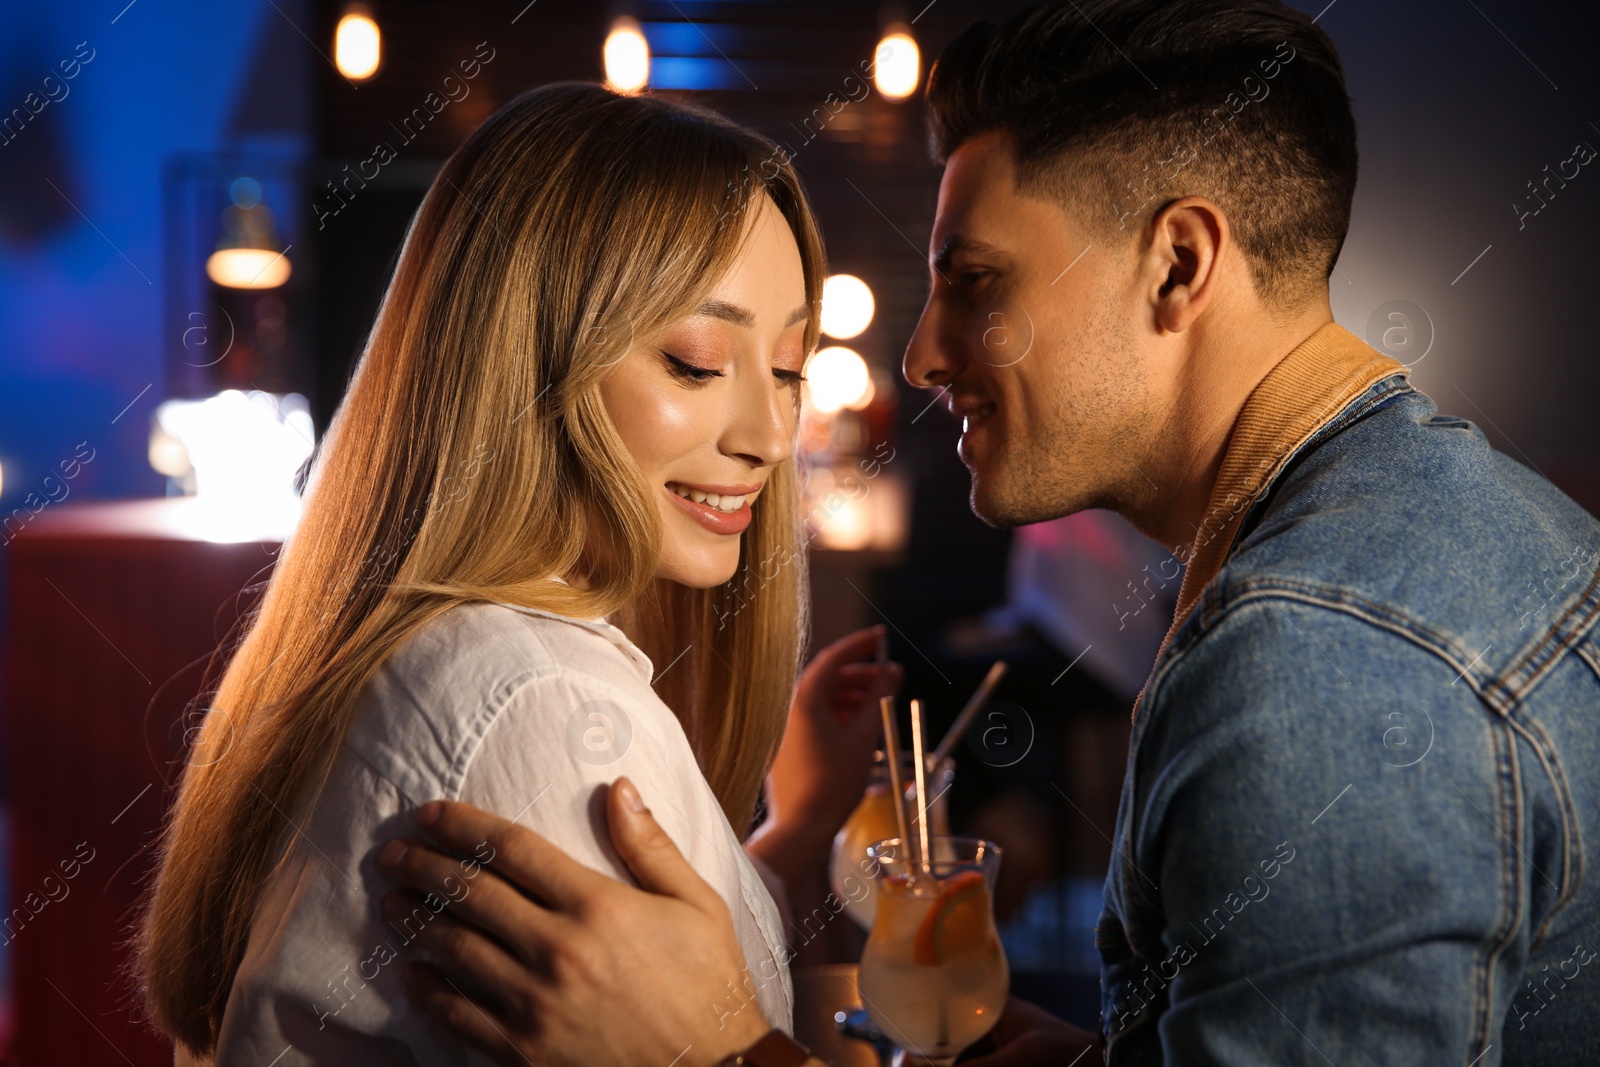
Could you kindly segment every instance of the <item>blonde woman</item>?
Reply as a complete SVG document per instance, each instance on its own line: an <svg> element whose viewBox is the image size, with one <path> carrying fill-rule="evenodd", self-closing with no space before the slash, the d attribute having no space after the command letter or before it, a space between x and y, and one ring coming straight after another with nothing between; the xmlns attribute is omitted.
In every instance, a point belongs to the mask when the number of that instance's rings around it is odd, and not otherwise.
<svg viewBox="0 0 1600 1067"><path fill-rule="evenodd" d="M769 142L710 113L580 84L534 89L493 115L445 164L415 218L365 352L311 474L304 514L218 687L185 769L142 930L139 962L153 1019L178 1043L179 1058L255 1065L465 1063L468 1049L405 1004L397 976L431 910L391 923L379 911L378 845L415 828L415 807L436 795L468 801L534 828L594 869L628 878L599 820L604 784L626 773L695 868L727 902L764 1016L787 1028L793 1005L778 895L821 865L828 839L865 781L874 737L873 699L896 684L899 669L857 664L879 638L869 630L829 647L795 687L805 623L805 573L792 452L804 360L815 345L823 249L797 177ZM769 818L747 849L741 844L766 775Z"/></svg>

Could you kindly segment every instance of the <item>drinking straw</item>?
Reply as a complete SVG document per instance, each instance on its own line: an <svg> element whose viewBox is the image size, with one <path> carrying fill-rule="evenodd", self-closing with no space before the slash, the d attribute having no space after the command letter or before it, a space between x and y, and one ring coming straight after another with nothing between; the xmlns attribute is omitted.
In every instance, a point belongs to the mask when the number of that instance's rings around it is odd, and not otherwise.
<svg viewBox="0 0 1600 1067"><path fill-rule="evenodd" d="M1007 670L1007 663L996 660L983 680L934 751L931 763L936 767L945 759L971 726L977 715L988 701Z"/></svg>
<svg viewBox="0 0 1600 1067"><path fill-rule="evenodd" d="M924 715L921 701L913 698L911 707L912 742L918 813L920 869L924 875L931 875L932 867L928 813L928 802L925 777L926 769L923 735Z"/></svg>
<svg viewBox="0 0 1600 1067"><path fill-rule="evenodd" d="M920 700L911 700L912 743L916 780L920 852L920 870L925 877L932 878L932 865L928 799L926 784L927 761L924 755L924 710ZM949 1004L946 996L936 996L936 1039L941 1049L949 1044Z"/></svg>
<svg viewBox="0 0 1600 1067"><path fill-rule="evenodd" d="M882 718L885 750L898 831L903 848L911 852L914 848L910 839L908 818L905 806L904 787L900 767L900 752L893 697L885 696L880 699L880 711Z"/></svg>

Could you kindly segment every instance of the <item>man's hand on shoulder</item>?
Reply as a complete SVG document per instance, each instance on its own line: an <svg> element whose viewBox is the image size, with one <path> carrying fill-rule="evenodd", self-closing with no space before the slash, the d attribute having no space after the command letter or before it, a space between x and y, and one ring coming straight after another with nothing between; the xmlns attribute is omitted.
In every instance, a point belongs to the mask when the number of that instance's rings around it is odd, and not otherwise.
<svg viewBox="0 0 1600 1067"><path fill-rule="evenodd" d="M503 1065L586 1065L710 1067L752 1045L770 1029L749 991L745 961L724 900L686 862L625 778L617 780L607 801L613 843L642 888L635 888L587 868L532 831L468 805L441 800L423 806L418 823L431 841L390 841L379 856L385 870L405 887L385 896L385 912L398 927L423 912L433 917L407 935L439 960L437 966L410 961L402 972L407 994L422 1010Z"/></svg>

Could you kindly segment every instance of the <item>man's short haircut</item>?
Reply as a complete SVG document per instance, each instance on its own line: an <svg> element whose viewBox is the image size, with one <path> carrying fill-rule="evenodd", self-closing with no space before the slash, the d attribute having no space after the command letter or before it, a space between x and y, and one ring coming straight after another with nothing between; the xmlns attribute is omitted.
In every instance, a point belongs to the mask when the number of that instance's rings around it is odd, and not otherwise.
<svg viewBox="0 0 1600 1067"><path fill-rule="evenodd" d="M938 163L977 135L1001 129L1012 137L1020 190L1050 194L1084 220L1091 232L1108 238L1148 224L1165 206L1186 195L1204 195L1225 211L1263 301L1277 308L1297 308L1323 292L1347 233L1357 170L1355 128L1340 62L1332 42L1306 15L1274 0L1040 0L997 25L989 19L972 25L946 48L931 71L927 91L931 145Z"/></svg>

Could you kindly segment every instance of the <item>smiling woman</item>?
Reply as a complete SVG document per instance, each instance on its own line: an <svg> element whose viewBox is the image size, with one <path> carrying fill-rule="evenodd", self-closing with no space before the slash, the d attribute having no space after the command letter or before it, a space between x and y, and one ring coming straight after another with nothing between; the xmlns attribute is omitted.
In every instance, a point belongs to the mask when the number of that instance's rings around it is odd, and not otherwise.
<svg viewBox="0 0 1600 1067"><path fill-rule="evenodd" d="M763 988L762 1014L784 1026L792 1007L779 913L740 842L784 727L806 621L793 450L802 365L816 343L822 248L796 175L785 165L746 177L774 154L770 143L708 112L585 85L554 85L529 92L490 117L444 166L415 218L363 358L313 468L303 517L221 678L182 781L143 929L141 964L153 1018L189 1052L227 1062L459 1062L461 1046L404 1005L393 965L415 936L380 912L376 844L413 826L416 805L437 795L467 800L533 826L595 869L629 877L591 823L597 788L624 773L659 798L669 833L728 903L749 963L776 962L785 980ZM796 560L745 612L728 611L736 571L780 554Z"/></svg>
<svg viewBox="0 0 1600 1067"><path fill-rule="evenodd" d="M769 197L762 195L749 215L741 257L694 314L670 326L649 344L634 347L600 391L626 448L651 485L662 519L662 552L657 576L694 587L726 582L738 564L741 534L753 523L752 504L775 467L791 455L810 313L805 300L805 270L790 228Z"/></svg>

